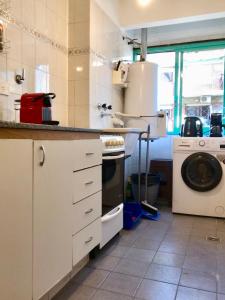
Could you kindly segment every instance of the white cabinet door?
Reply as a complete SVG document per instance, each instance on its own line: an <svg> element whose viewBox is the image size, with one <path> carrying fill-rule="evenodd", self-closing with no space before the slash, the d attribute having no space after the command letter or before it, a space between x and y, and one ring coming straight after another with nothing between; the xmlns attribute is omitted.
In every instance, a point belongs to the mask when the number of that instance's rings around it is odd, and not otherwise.
<svg viewBox="0 0 225 300"><path fill-rule="evenodd" d="M0 298L6 300L32 300L32 156L33 150L32 146L33 142L30 140L0 140Z"/></svg>
<svg viewBox="0 0 225 300"><path fill-rule="evenodd" d="M33 222L33 300L39 299L65 276L71 271L72 267L72 168L71 164L72 158L72 152L71 141L34 141L34 169Z"/></svg>

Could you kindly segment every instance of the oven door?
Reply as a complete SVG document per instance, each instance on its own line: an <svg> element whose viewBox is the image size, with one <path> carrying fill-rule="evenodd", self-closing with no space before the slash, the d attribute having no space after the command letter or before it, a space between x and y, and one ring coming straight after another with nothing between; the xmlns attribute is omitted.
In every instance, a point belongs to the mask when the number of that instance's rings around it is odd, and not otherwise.
<svg viewBox="0 0 225 300"><path fill-rule="evenodd" d="M118 153L114 153L103 155L102 172L102 214L103 216L121 204L124 200L124 167L125 155L123 151Z"/></svg>

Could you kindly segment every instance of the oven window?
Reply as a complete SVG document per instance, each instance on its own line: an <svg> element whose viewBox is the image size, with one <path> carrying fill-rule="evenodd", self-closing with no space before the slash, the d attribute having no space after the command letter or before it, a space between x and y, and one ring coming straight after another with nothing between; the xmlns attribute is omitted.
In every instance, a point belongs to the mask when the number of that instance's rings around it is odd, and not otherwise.
<svg viewBox="0 0 225 300"><path fill-rule="evenodd" d="M103 158L102 175L102 199L103 209L102 214L104 215L116 207L120 204L123 203L124 197L124 158L118 158L120 159L104 160Z"/></svg>

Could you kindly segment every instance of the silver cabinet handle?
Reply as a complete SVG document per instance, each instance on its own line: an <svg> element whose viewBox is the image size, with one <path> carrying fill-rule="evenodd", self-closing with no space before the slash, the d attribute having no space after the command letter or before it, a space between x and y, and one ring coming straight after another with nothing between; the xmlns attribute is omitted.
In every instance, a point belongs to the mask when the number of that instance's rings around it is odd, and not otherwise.
<svg viewBox="0 0 225 300"><path fill-rule="evenodd" d="M44 165L46 156L44 147L42 144L40 147L41 152L42 150L43 156L42 161L40 161L39 165L42 166Z"/></svg>
<svg viewBox="0 0 225 300"><path fill-rule="evenodd" d="M87 151L86 156L90 156L95 154L92 152L88 152Z"/></svg>
<svg viewBox="0 0 225 300"><path fill-rule="evenodd" d="M85 244L86 244L90 243L93 239L93 237L90 237L86 242L85 240Z"/></svg>
<svg viewBox="0 0 225 300"><path fill-rule="evenodd" d="M89 214L94 211L93 210L92 208L88 210L84 213L87 214Z"/></svg>
<svg viewBox="0 0 225 300"><path fill-rule="evenodd" d="M90 182L86 182L85 185L89 185L95 183L92 181L88 181Z"/></svg>

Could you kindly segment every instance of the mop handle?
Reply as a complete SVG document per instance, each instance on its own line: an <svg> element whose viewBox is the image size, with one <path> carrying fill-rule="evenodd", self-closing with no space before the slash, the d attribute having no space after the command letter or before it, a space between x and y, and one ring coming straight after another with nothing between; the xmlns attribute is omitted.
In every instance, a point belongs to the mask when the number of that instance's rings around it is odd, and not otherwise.
<svg viewBox="0 0 225 300"><path fill-rule="evenodd" d="M146 167L145 182L145 199L143 199L147 202L148 195L147 191L148 193L148 181L149 165L149 148L150 132L150 125L148 125L147 132L147 142L146 157Z"/></svg>
<svg viewBox="0 0 225 300"><path fill-rule="evenodd" d="M141 147L142 137L142 133L140 133L139 136L139 153L138 168L138 199L141 204Z"/></svg>

